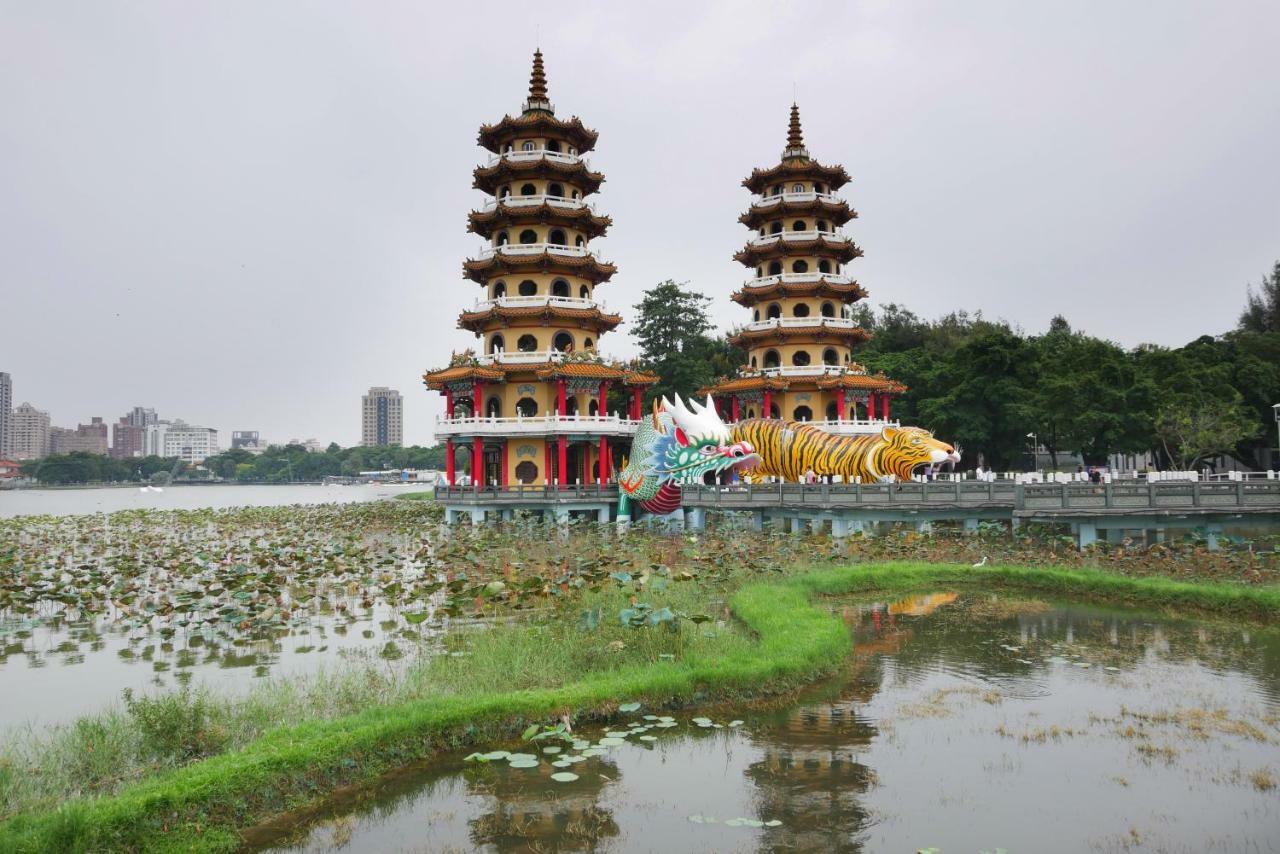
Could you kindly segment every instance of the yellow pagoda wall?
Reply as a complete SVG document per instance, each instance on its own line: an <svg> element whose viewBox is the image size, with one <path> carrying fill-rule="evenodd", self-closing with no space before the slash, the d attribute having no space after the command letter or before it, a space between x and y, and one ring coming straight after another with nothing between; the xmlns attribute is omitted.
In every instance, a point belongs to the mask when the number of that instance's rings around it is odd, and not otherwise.
<svg viewBox="0 0 1280 854"><path fill-rule="evenodd" d="M549 296L552 292L552 282L563 279L569 284L569 297L580 298L585 297L582 288L586 289L585 298L591 298L595 287L589 280L575 276L538 272L496 277L487 282L487 299L496 299L496 287L500 282L506 285L506 296L520 296L519 289L520 282L533 281L537 287L535 296Z"/></svg>

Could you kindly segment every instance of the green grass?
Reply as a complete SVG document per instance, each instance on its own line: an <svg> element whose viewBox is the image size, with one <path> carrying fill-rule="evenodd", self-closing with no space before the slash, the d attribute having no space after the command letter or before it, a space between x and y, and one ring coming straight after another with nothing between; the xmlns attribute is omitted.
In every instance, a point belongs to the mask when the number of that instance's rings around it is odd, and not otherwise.
<svg viewBox="0 0 1280 854"><path fill-rule="evenodd" d="M357 782L449 746L479 742L515 733L530 721L545 722L566 711L583 716L609 716L620 701L642 700L654 708L712 696L723 697L790 688L835 667L849 651L848 631L836 617L810 603L814 596L855 593L903 592L942 587L979 587L1270 619L1280 616L1280 589L1128 578L1094 571L992 567L982 568L904 563L818 570L771 583L745 583L729 600L745 631L722 630L711 638L689 625L679 636L616 626L616 608L629 593L621 589L584 598L582 609L599 605L604 613L600 630L585 632L572 620L507 626L453 640L467 656L429 659L404 685L374 701L378 704L344 716L316 719L290 701L258 714L259 736L224 753L146 777L110 796L75 799L55 808L25 812L0 825L0 851L231 850L238 845L234 829L323 796L335 786ZM646 594L655 604L684 609L702 608L711 592L692 583L672 585L664 596ZM281 720L304 720L300 724L267 726ZM620 653L609 648L618 639L626 646Z"/></svg>
<svg viewBox="0 0 1280 854"><path fill-rule="evenodd" d="M434 490L426 490L424 491L418 491L403 493L396 496L397 499L411 501L427 501L434 500Z"/></svg>

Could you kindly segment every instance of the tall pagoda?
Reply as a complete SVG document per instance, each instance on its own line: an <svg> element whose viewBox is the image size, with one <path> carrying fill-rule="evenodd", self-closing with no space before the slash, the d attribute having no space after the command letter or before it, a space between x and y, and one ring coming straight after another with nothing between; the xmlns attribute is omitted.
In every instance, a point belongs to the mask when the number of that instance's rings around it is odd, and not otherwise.
<svg viewBox="0 0 1280 854"><path fill-rule="evenodd" d="M754 196L750 209L738 218L754 234L733 258L752 271L752 276L730 298L752 312L751 321L730 333L729 342L747 351L747 362L735 378L721 380L701 392L712 394L726 420L767 417L809 422L841 434L879 430L890 417L889 398L906 390L905 386L881 374L871 375L853 359L854 348L870 337L852 318L852 306L867 293L846 271L847 265L863 253L840 228L858 215L836 192L851 180L843 165L824 165L813 159L804 145L798 107L792 104L786 144L778 165L753 171L742 183Z"/></svg>
<svg viewBox="0 0 1280 854"><path fill-rule="evenodd" d="M559 119L549 98L542 54L535 50L528 94L521 113L480 128L478 142L491 156L474 170L474 187L489 196L484 206L468 215L468 230L487 241L479 253L463 263L463 276L483 288L481 299L459 315L458 326L479 338L479 349L455 354L449 367L424 374L424 385L444 395L446 411L434 431L447 445L447 480L458 484L454 450L461 445L470 451L469 481L474 487L559 486L609 482L620 459L609 442L632 436L640 416L642 390L658 378L600 358L598 340L622 322L596 298L596 290L617 272L588 246L592 239L603 236L612 222L589 201L605 180L584 157L595 147L598 135L578 118ZM610 386L625 391L625 415L606 411Z"/></svg>

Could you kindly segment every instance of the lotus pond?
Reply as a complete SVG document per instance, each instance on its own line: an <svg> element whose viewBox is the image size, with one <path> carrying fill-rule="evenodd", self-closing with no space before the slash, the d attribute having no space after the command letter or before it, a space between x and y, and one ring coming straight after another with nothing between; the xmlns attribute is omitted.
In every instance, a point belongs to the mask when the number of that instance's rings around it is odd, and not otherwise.
<svg viewBox="0 0 1280 854"><path fill-rule="evenodd" d="M1105 851L1275 851L1280 834L1280 631L1251 624L1186 620L1174 616L969 592L941 591L889 601L832 601L854 635L856 653L842 672L783 707L683 710L624 705L610 726L530 730L524 740L446 754L249 831L250 848L295 851L576 851L580 850L1058 852Z"/></svg>

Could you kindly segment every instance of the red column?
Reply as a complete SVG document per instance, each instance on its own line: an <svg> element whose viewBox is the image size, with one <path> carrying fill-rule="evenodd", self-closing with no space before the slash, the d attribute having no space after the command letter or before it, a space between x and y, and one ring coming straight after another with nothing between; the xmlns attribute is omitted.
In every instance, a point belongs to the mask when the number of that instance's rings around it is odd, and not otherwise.
<svg viewBox="0 0 1280 854"><path fill-rule="evenodd" d="M501 463L500 482L503 487L509 486L509 440L503 440L501 452Z"/></svg>
<svg viewBox="0 0 1280 854"><path fill-rule="evenodd" d="M566 414L566 381L562 378L557 381L557 414L562 417Z"/></svg>
<svg viewBox="0 0 1280 854"><path fill-rule="evenodd" d="M472 415L479 418L483 413L482 390L482 383L476 381L473 382L472 397L473 410Z"/></svg>
<svg viewBox="0 0 1280 854"><path fill-rule="evenodd" d="M544 441L544 465L543 472L545 485L550 486L552 482L552 454L550 437Z"/></svg>
<svg viewBox="0 0 1280 854"><path fill-rule="evenodd" d="M877 394L873 393L868 394L867 409L867 416L869 420L874 420L877 418L878 398Z"/></svg>
<svg viewBox="0 0 1280 854"><path fill-rule="evenodd" d="M642 386L632 386L631 412L630 416L632 420L640 420L642 412Z"/></svg>
<svg viewBox="0 0 1280 854"><path fill-rule="evenodd" d="M736 422L740 420L740 398L736 395L732 397L731 408L731 415L732 421Z"/></svg>
<svg viewBox="0 0 1280 854"><path fill-rule="evenodd" d="M567 486L567 439L562 435L558 437L558 471L560 486Z"/></svg>
<svg viewBox="0 0 1280 854"><path fill-rule="evenodd" d="M453 441L449 437L446 441L446 477L447 483L451 486L455 485L456 481L456 467Z"/></svg>
<svg viewBox="0 0 1280 854"><path fill-rule="evenodd" d="M882 412L882 417L887 421L890 417L890 395L886 394L881 394Z"/></svg>
<svg viewBox="0 0 1280 854"><path fill-rule="evenodd" d="M598 482L602 485L608 481L608 440L606 436L600 436L598 476Z"/></svg>
<svg viewBox="0 0 1280 854"><path fill-rule="evenodd" d="M598 414L604 417L607 413L607 393L609 384L608 381L602 381L599 386L598 407Z"/></svg>
<svg viewBox="0 0 1280 854"><path fill-rule="evenodd" d="M767 418L771 417L771 407L772 399L771 390L765 389L763 397L762 407L763 411L761 416Z"/></svg>
<svg viewBox="0 0 1280 854"><path fill-rule="evenodd" d="M454 416L454 400L452 390L447 387L444 392L446 407L447 418L452 419Z"/></svg>
<svg viewBox="0 0 1280 854"><path fill-rule="evenodd" d="M846 402L846 389L840 388L837 395L838 411L838 420L845 420L847 417Z"/></svg>
<svg viewBox="0 0 1280 854"><path fill-rule="evenodd" d="M483 439L479 436L475 436L473 446L473 452L472 469L471 474L473 486L478 487L483 485L484 476L483 469Z"/></svg>

